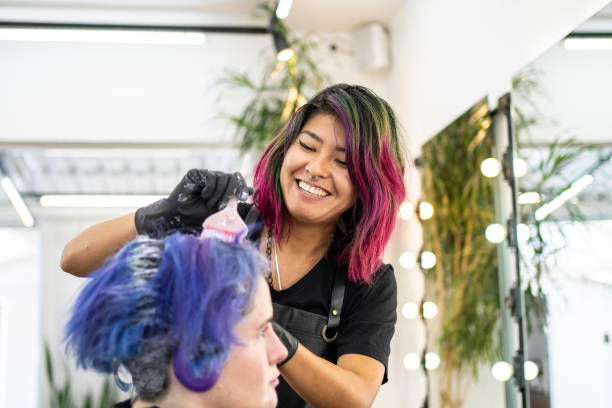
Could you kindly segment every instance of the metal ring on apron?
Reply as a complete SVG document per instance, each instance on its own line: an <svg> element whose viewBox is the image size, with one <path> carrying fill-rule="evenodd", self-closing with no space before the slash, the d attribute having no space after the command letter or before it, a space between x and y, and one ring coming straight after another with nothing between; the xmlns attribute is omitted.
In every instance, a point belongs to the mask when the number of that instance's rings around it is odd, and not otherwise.
<svg viewBox="0 0 612 408"><path fill-rule="evenodd" d="M328 343L332 343L337 339L339 331L337 329L333 337L329 338L328 336L327 338L326 332L328 325L327 327L327 323L323 328L322 332L322 336L325 342Z"/></svg>

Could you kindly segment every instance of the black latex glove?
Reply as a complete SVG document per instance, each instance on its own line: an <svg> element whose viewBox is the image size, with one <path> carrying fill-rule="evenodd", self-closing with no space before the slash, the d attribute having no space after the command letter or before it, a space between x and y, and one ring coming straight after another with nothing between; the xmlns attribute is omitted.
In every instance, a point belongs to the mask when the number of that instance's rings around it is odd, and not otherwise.
<svg viewBox="0 0 612 408"><path fill-rule="evenodd" d="M138 233L158 237L170 231L181 227L200 228L203 222L207 217L225 207L230 197L235 195L239 200L246 200L253 191L246 183L242 175L237 172L232 174L202 169L190 169L166 199L161 200L137 210L135 216L135 225Z"/></svg>
<svg viewBox="0 0 612 408"><path fill-rule="evenodd" d="M283 361L278 364L278 366L282 366L284 364L293 357L297 350L298 346L298 340L294 336L281 326L275 322L272 322L272 326L276 334L284 345L288 352L287 357Z"/></svg>

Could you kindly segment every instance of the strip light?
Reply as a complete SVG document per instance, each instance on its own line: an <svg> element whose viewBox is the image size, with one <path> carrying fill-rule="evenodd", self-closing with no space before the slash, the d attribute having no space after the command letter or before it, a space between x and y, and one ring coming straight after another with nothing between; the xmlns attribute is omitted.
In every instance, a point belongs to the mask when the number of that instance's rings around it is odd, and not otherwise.
<svg viewBox="0 0 612 408"><path fill-rule="evenodd" d="M577 36L575 37L567 38L563 40L563 45L565 49L570 50L612 50L612 37L605 36L597 37L581 37Z"/></svg>
<svg viewBox="0 0 612 408"><path fill-rule="evenodd" d="M539 221L543 220L553 212L562 206L569 200L577 195L594 181L594 177L590 174L585 174L573 183L564 191L552 200L541 206L536 210L534 215L536 220Z"/></svg>
<svg viewBox="0 0 612 408"><path fill-rule="evenodd" d="M201 45L205 43L206 39L205 34L201 32L185 31L178 31L119 29L93 29L55 28L26 28L0 27L0 40L19 41L71 42L102 43L145 44L169 44L192 45Z"/></svg>
<svg viewBox="0 0 612 408"><path fill-rule="evenodd" d="M40 198L40 205L44 207L56 207L107 208L135 208L145 206L165 197L161 195L42 195Z"/></svg>
<svg viewBox="0 0 612 408"><path fill-rule="evenodd" d="M15 209L24 226L28 227L32 227L34 224L34 219L18 191L9 177L4 176L0 181L0 183L6 194L9 200Z"/></svg>

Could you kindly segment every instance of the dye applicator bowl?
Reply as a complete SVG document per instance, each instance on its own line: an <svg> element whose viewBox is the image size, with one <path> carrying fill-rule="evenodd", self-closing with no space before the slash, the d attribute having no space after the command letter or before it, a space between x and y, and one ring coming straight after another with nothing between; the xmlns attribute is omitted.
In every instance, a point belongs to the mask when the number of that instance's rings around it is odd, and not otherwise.
<svg viewBox="0 0 612 408"><path fill-rule="evenodd" d="M246 225L237 212L237 205L238 201L235 196L230 198L227 204L222 210L211 215L204 221L201 236L202 238L215 237L230 242L235 241L237 236L243 231L245 231L247 227Z"/></svg>

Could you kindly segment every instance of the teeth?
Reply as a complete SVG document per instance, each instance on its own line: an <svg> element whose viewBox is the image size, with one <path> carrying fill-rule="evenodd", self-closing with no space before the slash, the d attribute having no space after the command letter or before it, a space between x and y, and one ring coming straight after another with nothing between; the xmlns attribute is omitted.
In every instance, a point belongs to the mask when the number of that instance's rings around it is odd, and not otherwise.
<svg viewBox="0 0 612 408"><path fill-rule="evenodd" d="M317 187L312 186L302 181L299 181L298 186L303 190L311 194L322 197L327 196L330 194L324 190Z"/></svg>

